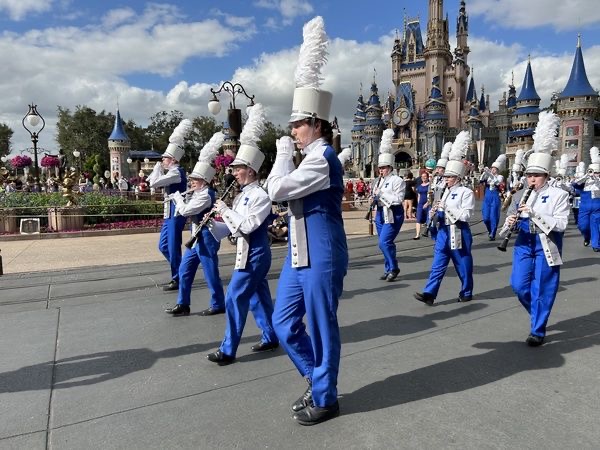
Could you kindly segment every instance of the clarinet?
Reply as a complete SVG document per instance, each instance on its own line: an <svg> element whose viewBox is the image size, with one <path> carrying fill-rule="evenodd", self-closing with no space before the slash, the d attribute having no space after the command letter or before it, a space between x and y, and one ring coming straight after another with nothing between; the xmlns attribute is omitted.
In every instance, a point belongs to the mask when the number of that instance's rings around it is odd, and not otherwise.
<svg viewBox="0 0 600 450"><path fill-rule="evenodd" d="M372 221L373 210L375 209L377 205L377 201L374 199L370 205L367 213L364 219L370 222ZM381 183L383 177L379 177L377 182L376 189L378 189Z"/></svg>
<svg viewBox="0 0 600 450"><path fill-rule="evenodd" d="M211 218L212 219L216 215L216 211L213 209L205 215L202 221L200 221L194 233L191 237L185 244L185 248L191 249L196 242L201 232L203 226L205 226ZM237 182L233 181L227 187L223 193L219 200L223 200L227 196L229 192L236 183Z"/></svg>
<svg viewBox="0 0 600 450"><path fill-rule="evenodd" d="M518 229L519 218L520 212L518 211L519 207L525 205L534 189L533 185L528 188L528 189L523 196L517 208L515 215L515 220L512 226L510 227L501 244L497 246L497 249L503 252L506 252L508 244L513 232Z"/></svg>

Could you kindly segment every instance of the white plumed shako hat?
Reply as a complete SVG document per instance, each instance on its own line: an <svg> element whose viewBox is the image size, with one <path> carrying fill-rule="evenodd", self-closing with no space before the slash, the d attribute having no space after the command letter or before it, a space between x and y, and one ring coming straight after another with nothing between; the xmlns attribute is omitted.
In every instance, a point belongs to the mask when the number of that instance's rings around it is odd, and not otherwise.
<svg viewBox="0 0 600 450"><path fill-rule="evenodd" d="M525 173L537 173L550 174L553 164L552 151L558 148L558 137L557 133L560 120L556 114L550 111L543 111L539 116L539 120L533 137L534 143L532 148L533 152L529 157L527 161L527 165Z"/></svg>
<svg viewBox="0 0 600 450"><path fill-rule="evenodd" d="M512 166L512 171L515 172L522 172L523 170L523 159L525 152L523 149L518 149L515 154L515 160Z"/></svg>
<svg viewBox="0 0 600 450"><path fill-rule="evenodd" d="M258 142L264 131L265 125L265 115L263 105L258 103L249 108L248 118L243 128L240 138L240 146L235 159L229 166L233 166L245 165L252 168L257 174L266 156L258 149Z"/></svg>
<svg viewBox="0 0 600 450"><path fill-rule="evenodd" d="M455 141L451 145L451 149L448 154L448 162L446 163L444 175L445 177L450 176L455 176L459 178L464 177L467 168L463 160L466 156L471 143L470 133L467 131L461 131L457 136Z"/></svg>
<svg viewBox="0 0 600 450"><path fill-rule="evenodd" d="M506 161L506 155L504 154L500 154L491 166L496 168L500 171L504 170L505 165Z"/></svg>
<svg viewBox="0 0 600 450"><path fill-rule="evenodd" d="M211 182L217 170L213 166L213 162L217 155L218 151L222 144L224 139L224 134L221 132L216 132L211 138L208 143L204 146L200 152L199 159L190 175L190 178L199 178L204 180L208 183Z"/></svg>
<svg viewBox="0 0 600 450"><path fill-rule="evenodd" d="M175 129L171 135L169 139L169 143L162 157L169 157L179 162L183 157L185 153L184 147L185 139L191 130L192 128L192 122L188 119L183 119Z"/></svg>
<svg viewBox="0 0 600 450"><path fill-rule="evenodd" d="M379 150L378 163L378 167L390 166L394 167L395 163L395 158L392 152L392 141L394 133L392 129L388 128L383 131L380 147Z"/></svg>
<svg viewBox="0 0 600 450"><path fill-rule="evenodd" d="M599 147L592 147L590 150L591 163L587 169L591 169L594 173L600 172L600 152L598 148Z"/></svg>
<svg viewBox="0 0 600 450"><path fill-rule="evenodd" d="M444 146L441 153L440 157L436 163L436 167L440 167L445 168L447 164L449 156L449 154L452 148L452 142L447 142Z"/></svg>
<svg viewBox="0 0 600 450"><path fill-rule="evenodd" d="M328 40L325 31L323 17L317 16L305 24L303 28L303 43L300 49L298 62L295 73L295 88L293 96L292 111L289 123L309 118L316 118L328 121L332 102L332 93L321 89L321 70L327 60L327 48Z"/></svg>

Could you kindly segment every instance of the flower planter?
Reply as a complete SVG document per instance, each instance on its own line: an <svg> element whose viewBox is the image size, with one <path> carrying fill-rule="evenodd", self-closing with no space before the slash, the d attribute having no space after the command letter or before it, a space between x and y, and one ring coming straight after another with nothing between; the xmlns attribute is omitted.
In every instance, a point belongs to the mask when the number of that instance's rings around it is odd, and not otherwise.
<svg viewBox="0 0 600 450"><path fill-rule="evenodd" d="M8 233L12 234L17 232L18 227L17 226L17 217L15 217L15 210L11 208L7 208L0 211L0 233Z"/></svg>
<svg viewBox="0 0 600 450"><path fill-rule="evenodd" d="M69 231L78 231L83 229L84 218L83 215L83 208L79 207L56 207L48 209L48 228L56 232Z"/></svg>

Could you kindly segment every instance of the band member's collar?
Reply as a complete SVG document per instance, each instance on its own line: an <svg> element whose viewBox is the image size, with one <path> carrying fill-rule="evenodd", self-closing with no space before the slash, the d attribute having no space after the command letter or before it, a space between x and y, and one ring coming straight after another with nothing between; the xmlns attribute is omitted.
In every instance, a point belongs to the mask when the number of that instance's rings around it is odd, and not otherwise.
<svg viewBox="0 0 600 450"><path fill-rule="evenodd" d="M311 143L302 150L303 155L307 155L316 149L327 145L326 141L322 137L317 139Z"/></svg>

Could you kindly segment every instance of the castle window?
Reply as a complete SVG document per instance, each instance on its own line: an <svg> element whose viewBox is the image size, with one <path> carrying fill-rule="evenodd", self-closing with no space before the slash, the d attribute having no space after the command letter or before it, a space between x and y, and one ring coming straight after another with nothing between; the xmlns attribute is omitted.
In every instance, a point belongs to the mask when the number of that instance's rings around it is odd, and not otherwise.
<svg viewBox="0 0 600 450"><path fill-rule="evenodd" d="M575 101L574 97L572 97L568 100L571 102L574 102Z"/></svg>
<svg viewBox="0 0 600 450"><path fill-rule="evenodd" d="M586 96L586 101L592 100L591 99L591 97L590 96Z"/></svg>

